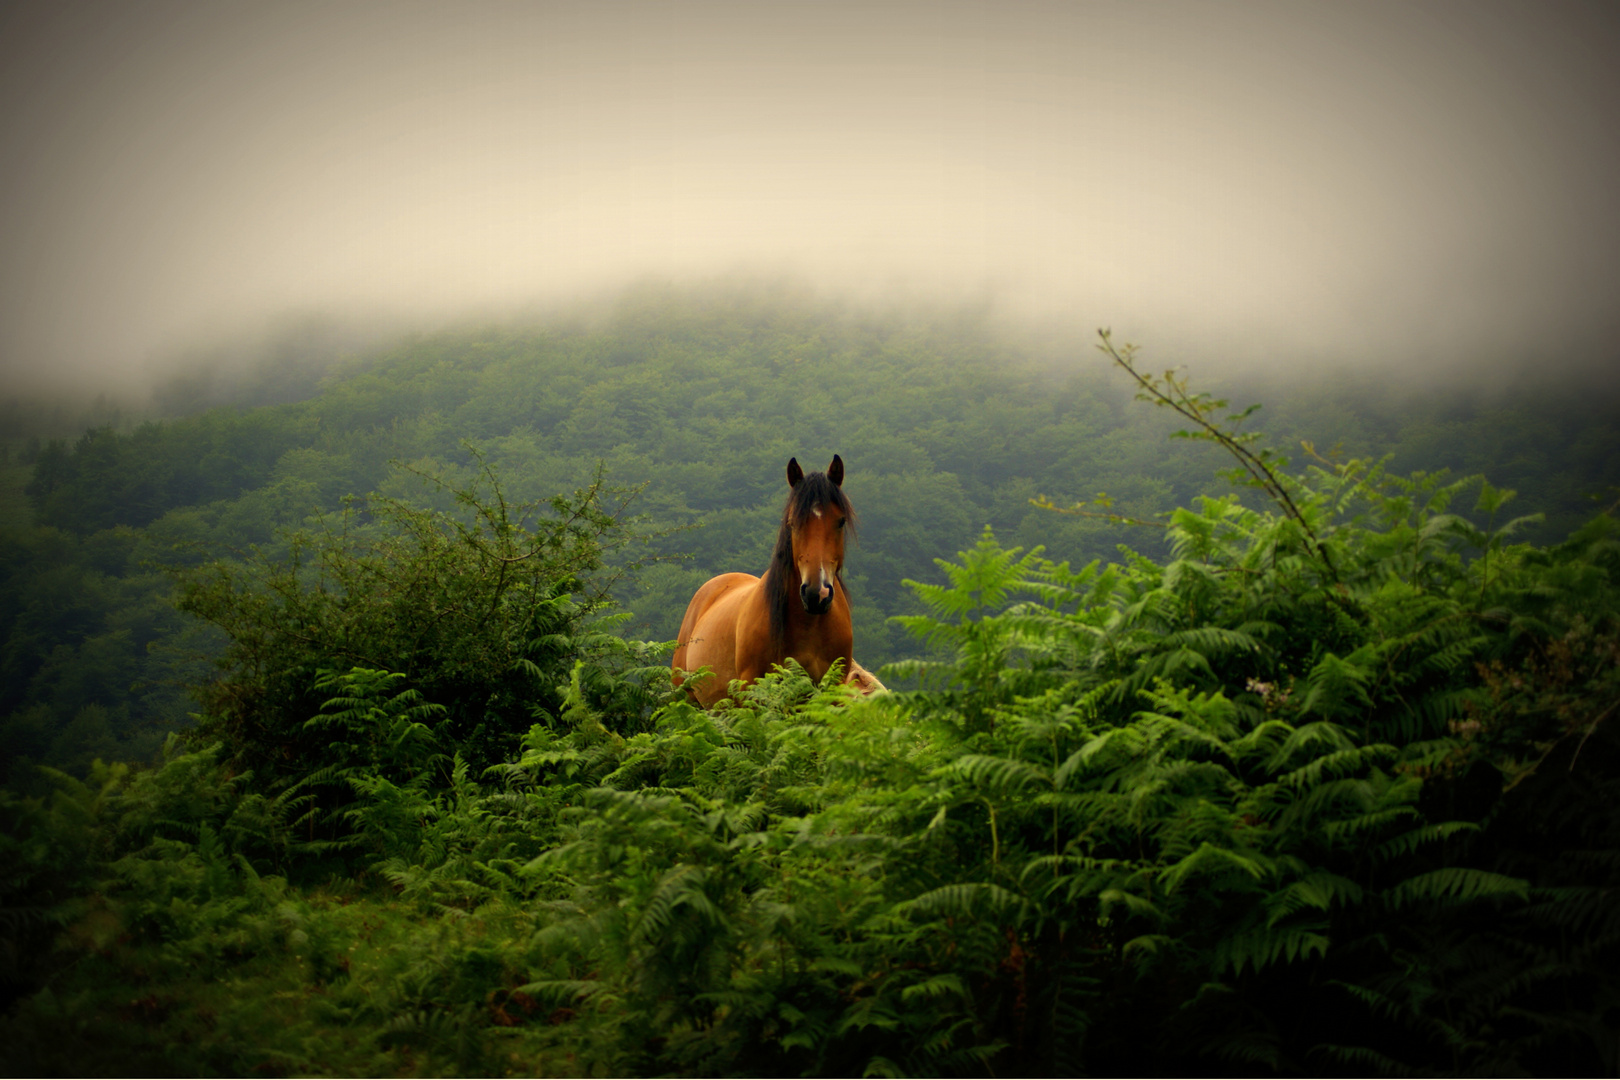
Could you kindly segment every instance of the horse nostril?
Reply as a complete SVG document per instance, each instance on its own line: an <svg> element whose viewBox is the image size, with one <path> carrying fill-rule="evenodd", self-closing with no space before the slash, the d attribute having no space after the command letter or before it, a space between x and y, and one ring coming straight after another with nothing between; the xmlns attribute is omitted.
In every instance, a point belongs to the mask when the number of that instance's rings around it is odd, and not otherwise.
<svg viewBox="0 0 1620 1080"><path fill-rule="evenodd" d="M820 615L830 609L833 589L829 586L806 584L801 586L801 600L807 613Z"/></svg>

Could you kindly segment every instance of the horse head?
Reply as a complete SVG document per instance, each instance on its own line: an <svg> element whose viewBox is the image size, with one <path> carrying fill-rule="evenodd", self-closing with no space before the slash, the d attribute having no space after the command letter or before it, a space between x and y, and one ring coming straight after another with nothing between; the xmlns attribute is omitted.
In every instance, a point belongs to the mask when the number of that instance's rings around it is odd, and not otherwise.
<svg viewBox="0 0 1620 1080"><path fill-rule="evenodd" d="M805 474L795 459L790 459L786 470L790 491L782 522L782 531L787 540L792 572L796 572L800 599L804 609L809 615L822 615L831 609L844 558L846 535L853 533L854 515L851 505L841 489L844 470L841 458L835 454L827 471ZM791 587L785 580L782 587Z"/></svg>

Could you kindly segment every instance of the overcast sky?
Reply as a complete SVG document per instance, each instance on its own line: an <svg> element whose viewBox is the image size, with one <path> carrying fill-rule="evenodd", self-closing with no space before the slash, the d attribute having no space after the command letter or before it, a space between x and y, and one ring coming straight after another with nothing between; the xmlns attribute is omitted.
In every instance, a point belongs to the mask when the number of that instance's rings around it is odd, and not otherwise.
<svg viewBox="0 0 1620 1080"><path fill-rule="evenodd" d="M0 380L10 386L73 372L129 374L205 333L260 326L278 312L322 309L451 314L596 291L651 274L681 280L728 272L799 273L826 290L993 298L999 310L1085 329L1104 324L1180 361L1239 348L1304 365L1383 357L1417 365L1466 362L1606 363L1620 354L1620 11L1614 3L1016 3L698 3L10 2L0 12Z"/></svg>

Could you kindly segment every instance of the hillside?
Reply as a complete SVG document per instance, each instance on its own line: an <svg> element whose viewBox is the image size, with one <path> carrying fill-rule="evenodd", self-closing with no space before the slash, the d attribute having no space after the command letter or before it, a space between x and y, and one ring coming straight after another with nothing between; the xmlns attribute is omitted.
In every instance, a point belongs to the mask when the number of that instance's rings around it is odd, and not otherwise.
<svg viewBox="0 0 1620 1080"><path fill-rule="evenodd" d="M1288 466L1208 394L1098 356L1055 365L1014 348L980 324L811 308L763 295L641 294L591 321L422 336L328 367L313 396L42 442L7 457L6 499L25 500L0 536L3 708L1 1035L31 1073L1041 1075L1612 1071L1619 925L1614 713L1620 579L1613 508L1579 522L1586 496L1613 484L1615 423L1552 397L1505 403L1457 394L1390 404L1387 387L1280 394L1272 443L1317 439ZM859 657L900 690L868 699L789 670L704 713L668 687L666 641L692 589L714 571L763 567L791 456L816 465L838 451L861 524L850 566ZM1520 493L1435 467L1501 466Z"/></svg>
<svg viewBox="0 0 1620 1080"><path fill-rule="evenodd" d="M841 453L860 528L846 571L855 606L857 655L873 669L917 651L891 617L919 612L904 580L938 581L934 559L969 546L987 524L1001 540L1074 565L1117 557L1121 542L1155 559L1168 555L1160 528L1119 526L1105 515L1156 522L1200 493L1226 490L1209 447L1168 438L1177 424L1133 402L1128 382L1089 344L1058 360L1019 349L982 318L944 313L881 313L763 291L683 292L646 288L605 308L543 325L466 328L407 338L368 353L325 359L298 352L296 370L325 372L303 400L255 407L225 406L131 429L97 428L76 440L13 448L6 474L13 489L26 484L33 526L18 512L4 537L4 726L10 758L86 764L94 752L146 756L191 710L184 688L214 647L209 630L174 615L165 570L277 547L349 498L374 491L443 506L416 473L466 483L479 454L514 499L539 501L587 484L601 466L609 484L641 490L629 508L645 541L621 555L646 564L616 587L631 637L670 640L692 591L713 573L764 568L791 456L815 468ZM1529 538L1563 536L1597 506L1588 496L1620 482L1620 427L1603 408L1580 412L1566 399L1486 401L1466 394L1411 394L1342 380L1315 394L1293 381L1252 422L1286 453L1303 438L1342 456L1393 455L1392 469L1486 473L1521 492L1517 508L1549 517ZM1083 517L1033 507L1037 495L1061 505L1090 502L1102 491L1113 501ZM238 373L242 385L277 384L276 379Z"/></svg>

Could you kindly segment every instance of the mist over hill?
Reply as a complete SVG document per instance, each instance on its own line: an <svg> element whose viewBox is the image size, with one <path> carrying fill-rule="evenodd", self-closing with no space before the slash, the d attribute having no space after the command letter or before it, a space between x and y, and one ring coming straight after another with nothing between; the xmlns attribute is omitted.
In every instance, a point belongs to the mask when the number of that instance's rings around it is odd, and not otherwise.
<svg viewBox="0 0 1620 1080"><path fill-rule="evenodd" d="M1017 320L1051 323L1071 342L1101 324L1192 361L1242 359L1269 374L1369 366L1471 381L1531 361L1552 372L1612 370L1616 356L1620 80L1612 63L1620 28L1611 6L1580 1L1347 5L1249 0L1215 6L1171 0L1126 5L1029 2L991 10L969 3L766 5L711 0L674 9L655 3L492 5L358 3L231 6L163 0L132 10L100 0L18 0L0 18L0 395L88 386L120 398L141 388L149 364L293 310L422 329L465 316L588 299L643 274L687 286L727 274L756 279L792 274L875 305L907 293L946 306L984 296Z"/></svg>

